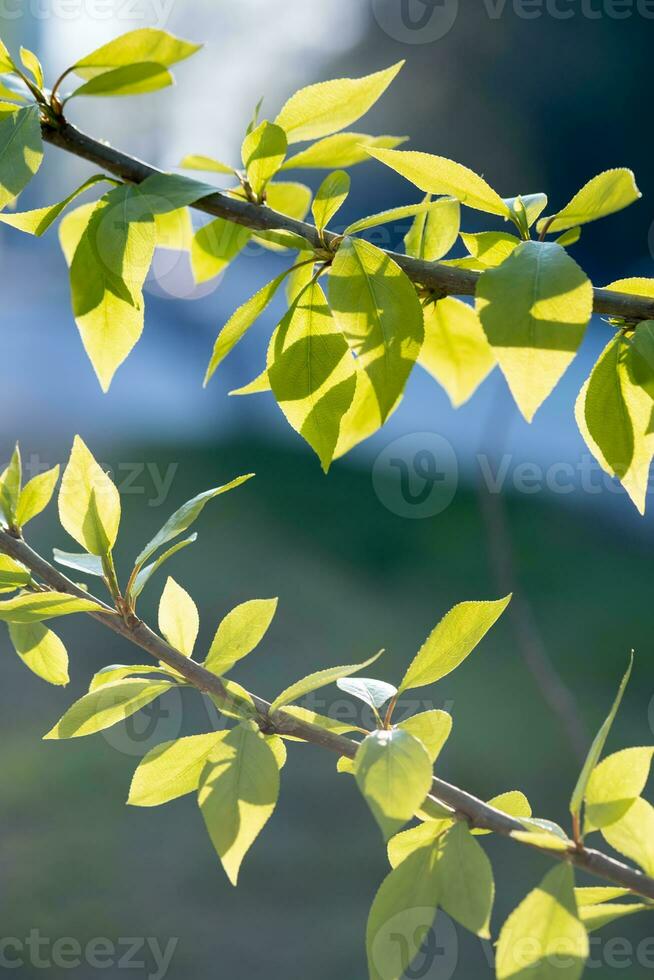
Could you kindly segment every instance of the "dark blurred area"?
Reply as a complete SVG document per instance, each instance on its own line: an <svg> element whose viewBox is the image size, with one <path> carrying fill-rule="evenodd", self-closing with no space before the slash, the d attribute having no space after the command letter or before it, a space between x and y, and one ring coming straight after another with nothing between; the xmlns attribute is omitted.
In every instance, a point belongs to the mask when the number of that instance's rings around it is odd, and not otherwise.
<svg viewBox="0 0 654 980"><path fill-rule="evenodd" d="M531 427L519 419L497 370L457 414L431 379L416 371L402 406L381 433L323 476L309 449L292 433L268 395L228 399L227 391L257 375L281 299L222 367L213 386L202 392L201 379L217 329L237 304L283 267L278 256L244 257L210 292L193 289L185 259L155 264L149 287L144 337L105 398L101 394L73 327L64 263L54 234L33 242L3 227L0 238L3 269L2 458L16 439L41 467L64 459L77 431L122 484L124 515L117 564L124 579L135 553L176 507L198 492L255 469L257 480L209 505L198 524L199 541L174 559L168 569L199 603L202 628L197 651L205 651L221 616L247 598L280 595L279 611L266 641L233 673L236 680L269 697L301 675L330 664L354 662L385 646L378 675L395 682L437 620L458 600L498 597L509 580L522 613L506 615L461 670L420 695L453 713L454 729L438 773L485 798L519 787L538 814L567 824L567 800L578 770L577 750L550 684L553 678L575 693L574 722L589 741L605 715L632 647L637 651L635 674L610 744L611 750L652 740L651 520L639 518L623 491L600 476L577 432L572 410L577 393L609 331L593 322L579 357ZM363 74L406 57L407 64L385 98L356 129L407 134L411 147L446 155L479 171L504 195L547 191L556 210L595 172L618 165L634 169L644 200L624 212L588 228L573 254L598 285L628 275L651 276L652 142L643 107L649 79L654 20L625 3L593 2L528 4L314 0L175 1L164 14L150 2L106 4L100 19L80 0L77 19L25 3L16 17L0 13L0 35L14 48L25 42L42 54L50 77L76 56L120 32L148 24L208 42L205 51L180 68L173 93L79 106L74 122L166 168L188 151L236 160L243 121L263 91L270 116L292 90L319 78ZM227 883L192 798L149 810L125 807L131 774L143 752L162 740L209 729L216 717L192 691L129 724L84 740L42 743L41 738L102 665L138 661L138 653L82 618L56 625L71 652L71 687L49 688L17 661L3 629L0 698L3 937L106 938L127 958L129 936L175 944L165 977L363 978L365 917L387 865L381 838L350 777L336 774L334 760L312 747L290 744L278 811L246 859L237 891ZM491 977L490 947L442 923L438 949L409 975L434 980ZM548 866L542 858L506 842L485 838L497 875L498 897L492 932ZM389 446L412 467L417 448L436 436L447 478L427 511L418 513L398 488L398 471L387 464ZM418 198L414 188L379 165L366 164L353 171L353 190L342 221ZM630 979L651 974L635 950L652 935L648 917L635 918L604 929L593 950L595 978L614 976L610 939L631 943ZM86 166L53 150L20 207L54 201L90 172ZM127 964L115 956L101 972L105 977L161 975L146 943ZM42 553L72 545L51 514L35 522L31 540ZM45 967L27 961L12 972L20 977L93 977L100 967ZM153 622L165 573L160 573L144 595L143 614ZM339 692L330 687L315 708L334 711ZM486 228L484 215L468 213L467 229ZM397 247L406 226L397 226L387 244ZM315 187L322 173L300 175ZM498 472L500 493L488 493Z"/></svg>

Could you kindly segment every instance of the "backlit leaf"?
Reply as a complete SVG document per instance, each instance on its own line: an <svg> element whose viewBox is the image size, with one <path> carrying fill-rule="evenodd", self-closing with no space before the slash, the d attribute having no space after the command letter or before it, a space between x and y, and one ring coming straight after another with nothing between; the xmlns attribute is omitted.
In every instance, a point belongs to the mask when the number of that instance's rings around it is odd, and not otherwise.
<svg viewBox="0 0 654 980"><path fill-rule="evenodd" d="M322 233L334 216L339 210L347 198L350 187L350 177L344 170L338 170L329 174L323 181L317 191L312 206L312 212L317 230Z"/></svg>
<svg viewBox="0 0 654 980"><path fill-rule="evenodd" d="M13 623L28 624L36 623L53 618L76 613L101 611L97 602L62 593L52 592L31 594L24 594L8 600L0 602L0 620Z"/></svg>
<svg viewBox="0 0 654 980"><path fill-rule="evenodd" d="M220 274L245 246L251 237L249 229L221 218L215 218L196 232L192 238L191 251L191 264L195 283L202 283Z"/></svg>
<svg viewBox="0 0 654 980"><path fill-rule="evenodd" d="M286 134L281 127L265 120L244 138L241 151L242 158L250 185L257 196L261 195L269 181L279 170L286 154L287 146Z"/></svg>
<svg viewBox="0 0 654 980"><path fill-rule="evenodd" d="M546 226L550 233L562 232L604 217L623 209L642 197L636 185L633 172L625 168L616 168L602 173L591 179L553 219L543 218L538 222L537 229L541 233Z"/></svg>
<svg viewBox="0 0 654 980"><path fill-rule="evenodd" d="M495 355L487 339L476 311L469 305L452 297L446 297L436 302L427 304L423 309L425 337L417 362L434 377L445 389L454 407L458 407L467 401L485 379L496 364Z"/></svg>
<svg viewBox="0 0 654 980"><path fill-rule="evenodd" d="M178 798L196 790L208 758L214 748L225 736L224 732L212 732L208 734L196 735L162 743L147 753L135 771L132 781L127 802L131 805L144 807L157 806Z"/></svg>
<svg viewBox="0 0 654 980"><path fill-rule="evenodd" d="M370 678L342 678L336 681L338 688L376 709L380 708L385 704L397 693L397 689L391 684Z"/></svg>
<svg viewBox="0 0 654 980"><path fill-rule="evenodd" d="M621 818L641 795L648 780L654 747L637 747L623 750L603 759L591 773L585 793L585 832L609 826Z"/></svg>
<svg viewBox="0 0 654 980"><path fill-rule="evenodd" d="M197 608L191 596L169 576L160 600L158 620L161 633L173 648L187 657L191 657L199 629L199 616Z"/></svg>
<svg viewBox="0 0 654 980"><path fill-rule="evenodd" d="M7 114L0 118L0 210L13 201L29 182L39 169L43 156L39 110L36 106L30 105Z"/></svg>
<svg viewBox="0 0 654 980"><path fill-rule="evenodd" d="M436 761L451 732L452 726L452 717L447 712L440 710L428 710L417 714L399 723L397 727L409 733L421 741L427 751L433 765Z"/></svg>
<svg viewBox="0 0 654 980"><path fill-rule="evenodd" d="M47 682L56 685L65 686L69 683L68 666L68 656L64 645L56 634L39 622L25 624L9 623L10 638L16 652L30 670Z"/></svg>
<svg viewBox="0 0 654 980"><path fill-rule="evenodd" d="M60 467L57 465L51 469L36 475L22 488L16 512L16 522L19 527L23 527L31 520L40 514L49 504L59 477Z"/></svg>
<svg viewBox="0 0 654 980"><path fill-rule="evenodd" d="M165 66L170 66L190 56L199 50L201 46L178 38L168 32L152 28L140 28L126 33L112 40L75 63L75 71L80 77L91 78L111 68L131 65L138 62L152 62Z"/></svg>
<svg viewBox="0 0 654 980"><path fill-rule="evenodd" d="M65 530L83 547L91 554L101 556L111 551L117 536L121 513L119 493L111 479L98 464L80 437L76 435L71 455L62 479L58 501L60 521Z"/></svg>
<svg viewBox="0 0 654 980"><path fill-rule="evenodd" d="M128 679L105 685L94 691L85 695L72 706L44 739L61 739L74 738L92 734L105 729L125 719L175 686L171 682L137 679Z"/></svg>
<svg viewBox="0 0 654 980"><path fill-rule="evenodd" d="M602 828L602 835L610 846L629 859L636 862L647 875L654 876L654 807L644 799L638 798L632 805L625 814L617 821L609 826Z"/></svg>
<svg viewBox="0 0 654 980"><path fill-rule="evenodd" d="M367 660L359 664L351 664L329 668L310 674L288 687L277 696L272 703L270 709L271 714L285 705L290 704L307 694L335 682L340 678L359 671L375 662L382 655L383 649Z"/></svg>
<svg viewBox="0 0 654 980"><path fill-rule="evenodd" d="M434 201L428 211L417 213L411 226L404 238L406 254L426 261L437 261L447 254L455 244L460 230L461 208L459 200L452 197L442 197ZM425 203L431 201L431 194L425 197Z"/></svg>
<svg viewBox="0 0 654 980"><path fill-rule="evenodd" d="M174 81L172 74L160 64L145 62L118 67L94 76L76 89L68 98L81 97L122 97L150 93L173 85Z"/></svg>
<svg viewBox="0 0 654 980"><path fill-rule="evenodd" d="M347 168L370 159L364 147L371 146L394 148L406 141L407 137L380 136L376 137L354 132L344 132L328 136L318 141L291 157L286 159L281 169L300 168Z"/></svg>
<svg viewBox="0 0 654 980"><path fill-rule="evenodd" d="M251 600L238 605L227 614L218 626L204 665L206 669L218 675L225 674L231 670L235 663L242 659L255 649L264 637L274 616L278 602L277 598Z"/></svg>
<svg viewBox="0 0 654 980"><path fill-rule="evenodd" d="M415 814L428 794L432 783L432 765L424 745L406 731L397 728L390 731L376 731L367 736L357 751L354 764L354 774L359 787L386 839L393 834Z"/></svg>

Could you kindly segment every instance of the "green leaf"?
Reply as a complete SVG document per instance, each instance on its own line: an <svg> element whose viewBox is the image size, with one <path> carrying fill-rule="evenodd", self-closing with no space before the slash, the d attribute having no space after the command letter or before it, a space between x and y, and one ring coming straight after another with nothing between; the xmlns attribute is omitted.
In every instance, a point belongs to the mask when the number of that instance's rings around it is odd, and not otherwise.
<svg viewBox="0 0 654 980"><path fill-rule="evenodd" d="M598 886L594 887L575 887L575 896L577 903L579 909L596 905L611 901L616 898L624 897L632 894L630 890L626 888L605 886Z"/></svg>
<svg viewBox="0 0 654 980"><path fill-rule="evenodd" d="M156 245L157 249L166 249L179 252L190 252L194 232L189 210L185 207L155 215Z"/></svg>
<svg viewBox="0 0 654 980"><path fill-rule="evenodd" d="M95 612L102 611L97 602L57 592L45 592L47 593L24 594L0 603L0 620L14 623L27 624L37 623L51 618L83 612Z"/></svg>
<svg viewBox="0 0 654 980"><path fill-rule="evenodd" d="M146 665L111 665L101 668L93 677L89 686L89 692L93 692L106 685L128 678L143 674L148 675L156 675L172 679L174 675L170 669L158 666L154 664Z"/></svg>
<svg viewBox="0 0 654 980"><path fill-rule="evenodd" d="M308 213L312 198L312 192L310 188L300 182L284 181L276 181L269 184L266 190L266 202L269 208L280 213L302 221ZM311 254L305 257L310 257L314 253L312 248Z"/></svg>
<svg viewBox="0 0 654 980"><path fill-rule="evenodd" d="M16 652L30 670L44 680L53 685L64 686L69 683L68 664L68 657L65 646L56 634L40 623L19 624L9 622L10 638Z"/></svg>
<svg viewBox="0 0 654 980"><path fill-rule="evenodd" d="M202 46L178 38L167 32L152 28L142 28L125 33L97 49L76 63L73 70L82 78L92 78L110 68L129 66L137 62L153 62L167 67L187 58L199 50Z"/></svg>
<svg viewBox="0 0 654 980"><path fill-rule="evenodd" d="M421 214L429 214L433 209L437 209L439 202L431 202L427 200L420 203L392 208L360 219L349 225L342 234L351 235L386 223L398 221Z"/></svg>
<svg viewBox="0 0 654 980"><path fill-rule="evenodd" d="M198 788L202 772L211 753L218 743L225 737L225 733L212 732L208 734L196 735L162 743L147 753L135 771L132 781L127 804L135 806L148 807L157 806L193 792Z"/></svg>
<svg viewBox="0 0 654 980"><path fill-rule="evenodd" d="M582 975L586 959L589 955L589 942L585 928L579 918L574 893L574 874L571 866L566 863L558 866L547 874L538 888L531 892L509 917L502 928L497 947L496 968L498 980L526 978L530 980L577 980Z"/></svg>
<svg viewBox="0 0 654 980"><path fill-rule="evenodd" d="M214 172L233 176L235 172L234 168L229 166L214 158L202 155L186 155L179 164L180 168L199 170L206 172Z"/></svg>
<svg viewBox="0 0 654 980"><path fill-rule="evenodd" d="M318 139L340 131L364 115L380 97L395 77L405 62L401 61L389 68L358 79L343 78L315 84L301 89L289 98L282 108L275 121L286 133L290 144L302 141Z"/></svg>
<svg viewBox="0 0 654 980"><path fill-rule="evenodd" d="M179 551L193 543L197 540L197 532L182 541L176 543L159 556L155 561L141 569L135 577L133 584L130 590L130 594L133 599L138 598L147 583L160 567L171 557Z"/></svg>
<svg viewBox="0 0 654 980"><path fill-rule="evenodd" d="M368 918L366 940L369 973L371 980L401 980L418 953L436 917L438 894L438 851L430 843L412 853L385 877L376 895Z"/></svg>
<svg viewBox="0 0 654 980"><path fill-rule="evenodd" d="M416 826L404 831L399 832L388 841L387 850L389 862L394 869L417 850L422 849L435 843L440 838L455 824L455 818L430 819Z"/></svg>
<svg viewBox="0 0 654 980"><path fill-rule="evenodd" d="M490 939L490 918L494 902L495 890L492 868L489 859L464 823L457 823L446 834L441 844L438 865L438 903L448 915L465 928L482 938Z"/></svg>
<svg viewBox="0 0 654 980"><path fill-rule="evenodd" d="M154 214L163 214L192 204L199 200L211 196L216 193L216 189L213 185L204 183L179 174L156 172L144 180L138 187L150 211Z"/></svg>
<svg viewBox="0 0 654 980"><path fill-rule="evenodd" d="M313 282L300 294L272 336L267 355L267 378L278 404L292 427L305 439L318 455L325 473L329 468L339 439L341 421L351 404L356 385L355 364L347 342L338 329L319 284Z"/></svg>
<svg viewBox="0 0 654 980"><path fill-rule="evenodd" d="M171 646L186 657L191 657L199 629L199 616L197 608L192 597L169 576L160 600L158 619L160 631Z"/></svg>
<svg viewBox="0 0 654 980"><path fill-rule="evenodd" d="M483 232L475 234L462 233L461 238L470 255L476 260L475 266L481 271L501 265L515 250L520 244L520 240L516 236L501 232Z"/></svg>
<svg viewBox="0 0 654 980"><path fill-rule="evenodd" d="M75 97L122 97L148 93L168 87L174 84L173 76L167 69L156 63L142 62L115 68L95 76L74 90L68 97L67 101Z"/></svg>
<svg viewBox="0 0 654 980"><path fill-rule="evenodd" d="M351 722L344 722L322 715L304 707L293 705L289 705L284 708L285 715L289 715L303 722L315 725L335 734L346 734L350 732L358 730L358 726ZM284 737L292 740L303 741L292 736L285 735Z"/></svg>
<svg viewBox="0 0 654 980"><path fill-rule="evenodd" d="M171 689L174 685L167 681L157 681L138 679L128 679L105 685L94 691L85 695L74 703L52 730L45 735L43 739L63 739L80 737L101 731L132 715L137 711Z"/></svg>
<svg viewBox="0 0 654 980"><path fill-rule="evenodd" d="M406 141L408 137L381 136L375 137L354 132L345 132L332 135L318 141L291 157L286 159L281 169L300 168L345 168L370 160L366 150L366 146L394 148Z"/></svg>
<svg viewBox="0 0 654 980"><path fill-rule="evenodd" d="M0 210L12 202L31 180L40 167L43 157L39 109L34 104L12 112L0 118Z"/></svg>
<svg viewBox="0 0 654 980"><path fill-rule="evenodd" d="M609 845L629 859L636 862L649 876L654 875L654 806L640 797L617 822L602 828L601 833Z"/></svg>
<svg viewBox="0 0 654 980"><path fill-rule="evenodd" d="M602 760L591 773L585 793L585 833L608 826L620 819L630 808L643 791L648 780L654 748L650 746L625 749Z"/></svg>
<svg viewBox="0 0 654 980"><path fill-rule="evenodd" d="M538 222L537 229L540 234L545 228L551 233L562 232L612 214L630 205L640 198L641 194L636 185L633 172L625 168L616 168L599 174L587 183L562 210L552 217L543 218Z"/></svg>
<svg viewBox="0 0 654 980"><path fill-rule="evenodd" d="M488 801L488 805L510 816L518 818L530 818L532 814L531 807L527 798L521 791L510 791L492 798ZM474 828L471 832L476 836L488 835L493 832L483 829Z"/></svg>
<svg viewBox="0 0 654 980"><path fill-rule="evenodd" d="M476 311L466 303L451 297L447 297L423 307L425 338L417 362L444 387L454 407L459 407L471 397L496 364L495 355L487 339Z"/></svg>
<svg viewBox="0 0 654 980"><path fill-rule="evenodd" d="M201 776L198 800L210 837L231 883L235 886L243 858L274 811L279 792L279 768L273 751L254 723L244 722L222 736L213 750Z"/></svg>
<svg viewBox="0 0 654 980"><path fill-rule="evenodd" d="M269 710L271 714L277 710L307 694L337 681L338 679L368 667L378 659L384 651L382 650L367 660L359 664L353 664L332 667L310 674L288 687L277 696L272 703Z"/></svg>
<svg viewBox="0 0 654 980"><path fill-rule="evenodd" d="M279 287L291 270L288 269L260 289L234 312L221 330L215 342L211 358L204 381L205 387L222 361L243 337L272 300Z"/></svg>
<svg viewBox="0 0 654 980"><path fill-rule="evenodd" d="M654 399L654 320L640 322L631 339L628 361L628 368L630 379L633 383L645 390L651 399Z"/></svg>
<svg viewBox="0 0 654 980"><path fill-rule="evenodd" d="M200 515L205 506L210 500L241 485L254 476L254 474L247 474L236 478L225 485L203 492L185 503L176 511L171 516L157 533L148 543L136 558L135 566L140 568L154 553L157 549L188 529Z"/></svg>
<svg viewBox="0 0 654 980"><path fill-rule="evenodd" d="M589 379L583 387L577 401L575 413L579 429L593 455L605 471L618 478L641 514L645 511L650 466L654 452L654 434L650 430L652 400L646 391L632 380L631 348L619 333L610 341L597 362Z"/></svg>
<svg viewBox="0 0 654 980"><path fill-rule="evenodd" d="M337 324L372 382L382 420L386 420L402 392L422 345L424 334L422 310L412 283L400 268L387 254L365 240L347 238L336 253L329 275L329 301Z"/></svg>
<svg viewBox="0 0 654 980"><path fill-rule="evenodd" d="M16 522L19 527L23 527L30 521L41 513L48 505L52 497L59 477L60 467L57 465L51 469L36 475L22 488L16 512Z"/></svg>
<svg viewBox="0 0 654 980"><path fill-rule="evenodd" d="M375 709L379 709L397 693L397 689L392 684L369 678L339 678L336 683L339 689L362 701Z"/></svg>
<svg viewBox="0 0 654 980"><path fill-rule="evenodd" d="M0 554L0 593L6 593L11 592L28 586L32 580L32 574L27 568L10 557L4 554Z"/></svg>
<svg viewBox="0 0 654 980"><path fill-rule="evenodd" d="M645 911L652 911L652 905L643 903L608 903L603 905L597 905L580 908L579 913L585 928L590 932L600 929L613 922L634 914Z"/></svg>
<svg viewBox="0 0 654 980"><path fill-rule="evenodd" d="M351 181L349 175L343 170L337 170L327 175L317 190L312 206L312 212L317 229L321 234L344 203L349 193Z"/></svg>
<svg viewBox="0 0 654 980"><path fill-rule="evenodd" d="M215 218L197 231L193 237L191 247L191 264L195 283L203 283L220 274L227 266L243 249L251 237L250 229L221 218Z"/></svg>
<svg viewBox="0 0 654 980"><path fill-rule="evenodd" d="M0 73L11 72L15 71L15 66L13 61L5 44L0 39Z"/></svg>
<svg viewBox="0 0 654 980"><path fill-rule="evenodd" d="M243 687L234 681L223 677L221 679L225 694L219 696L214 694L208 695L222 714L229 718L236 720L256 720L258 714L251 696Z"/></svg>
<svg viewBox="0 0 654 980"><path fill-rule="evenodd" d="M485 180L468 168L446 158L416 151L404 151L368 148L368 153L404 177L426 193L448 195L456 198L462 203L469 207L508 218L510 214L509 208L503 199L491 188Z"/></svg>
<svg viewBox="0 0 654 980"><path fill-rule="evenodd" d="M519 408L527 421L531 421L536 411L551 392L575 356L592 313L593 297L592 285L586 275L561 247L552 243L526 242L520 244L500 266L483 271L477 285L477 307L484 329Z"/></svg>
<svg viewBox="0 0 654 980"><path fill-rule="evenodd" d="M43 69L39 60L35 53L25 47L21 47L20 50L21 61L24 67L30 72L37 87L42 90L44 86L44 80Z"/></svg>
<svg viewBox="0 0 654 980"><path fill-rule="evenodd" d="M399 723L396 727L408 732L414 737L420 740L427 752L433 765L436 761L450 734L452 726L452 718L447 712L440 710L428 710L417 714Z"/></svg>
<svg viewBox="0 0 654 980"><path fill-rule="evenodd" d="M68 205L72 201L89 188L100 182L109 179L103 175L94 175L63 200L53 205L25 212L18 212L0 213L0 221L26 233L39 237L47 230Z"/></svg>
<svg viewBox="0 0 654 980"><path fill-rule="evenodd" d="M71 455L62 479L58 501L60 521L65 530L92 555L103 556L110 552L116 540L121 516L120 496L113 482L98 464L80 437L75 436Z"/></svg>
<svg viewBox="0 0 654 980"><path fill-rule="evenodd" d="M263 121L245 137L241 150L242 159L250 185L256 196L261 196L271 178L278 172L285 158L287 147L286 133L281 127L267 121Z"/></svg>
<svg viewBox="0 0 654 980"><path fill-rule="evenodd" d="M437 261L447 254L455 244L459 234L461 217L461 207L458 199L450 197L441 197L436 200L428 211L418 213L404 239L406 254L426 261ZM424 203L431 201L431 195L427 194Z"/></svg>
<svg viewBox="0 0 654 980"><path fill-rule="evenodd" d="M577 243L581 237L581 230L580 226L576 226L560 235L555 239L555 243L563 247L568 247Z"/></svg>
<svg viewBox="0 0 654 980"><path fill-rule="evenodd" d="M603 751L612 726L622 701L628 683L632 673L634 657L632 650L630 657L629 664L620 684L617 694L610 711L594 739L577 782L570 801L569 808L573 816L579 816L591 775L598 763Z"/></svg>
<svg viewBox="0 0 654 980"><path fill-rule="evenodd" d="M251 600L238 605L227 614L218 626L204 665L206 669L217 675L227 674L238 661L242 659L256 648L268 630L276 611L278 598Z"/></svg>
<svg viewBox="0 0 654 980"><path fill-rule="evenodd" d="M55 561L59 564L85 574L100 577L104 577L104 571L101 558L95 555L88 554L84 553L80 554L63 552L58 549L54 549L53 553Z"/></svg>
<svg viewBox="0 0 654 980"><path fill-rule="evenodd" d="M508 605L511 599L510 595L502 599L488 602L463 602L454 606L436 626L419 651L407 670L399 688L400 692L434 683L456 669L471 653L498 619Z"/></svg>
<svg viewBox="0 0 654 980"><path fill-rule="evenodd" d="M541 193L526 195L520 195L514 198L506 198L505 201L511 214L511 218L525 234L528 230L542 213L548 203L548 198L546 194ZM524 237L529 237L526 233Z"/></svg>
<svg viewBox="0 0 654 980"><path fill-rule="evenodd" d="M8 526L16 527L17 515L21 492L22 472L22 465L19 445L16 444L8 465L0 476L0 508Z"/></svg>
<svg viewBox="0 0 654 980"><path fill-rule="evenodd" d="M389 731L375 731L365 738L357 751L354 764L354 774L360 790L371 810L385 838L389 838L416 813L428 794L432 784L432 765L424 745L406 731L398 728Z"/></svg>
<svg viewBox="0 0 654 980"><path fill-rule="evenodd" d="M301 252L312 247L310 241L306 238L300 235L282 228L278 229L269 229L255 233L253 237L258 242L275 251L290 249L296 250Z"/></svg>

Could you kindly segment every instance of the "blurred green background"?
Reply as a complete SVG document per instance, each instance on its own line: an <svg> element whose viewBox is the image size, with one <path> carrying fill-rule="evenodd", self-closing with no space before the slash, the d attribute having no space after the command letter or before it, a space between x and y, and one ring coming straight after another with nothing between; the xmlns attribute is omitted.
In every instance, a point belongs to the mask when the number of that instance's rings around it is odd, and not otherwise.
<svg viewBox="0 0 654 980"><path fill-rule="evenodd" d="M459 672L419 695L454 714L454 730L438 772L483 797L520 787L537 813L566 823L566 802L578 769L578 747L547 699L553 684L548 662L575 696L575 738L588 741L605 715L632 646L638 662L610 748L649 743L652 738L652 520L639 518L622 492L593 472L597 492L585 491L579 470L588 459L571 415L574 398L608 332L594 322L580 357L531 427L519 420L497 371L469 404L455 414L433 382L417 373L396 416L370 444L335 466L327 479L268 399L227 399L226 392L257 373L279 306L262 320L207 393L199 385L217 327L244 297L281 268L277 257L243 258L211 292L193 290L184 261L156 266L149 284L145 337L105 398L100 394L74 329L56 236L33 243L3 227L0 240L3 267L2 454L6 458L16 437L41 466L64 460L76 431L124 484L119 570L125 576L135 553L179 503L242 472L257 471L257 480L208 506L198 525L200 540L169 567L200 605L203 652L224 612L247 598L280 595L279 611L267 639L233 676L266 697L319 666L361 660L385 646L378 675L395 682L437 620L458 600L496 598L513 587L518 601ZM84 51L125 30L149 24L207 41L207 50L179 70L176 90L143 99L79 106L75 122L167 168L191 150L235 159L244 120L263 91L270 115L293 89L318 78L367 72L406 57L404 73L361 129L408 133L412 147L443 153L480 170L503 194L547 189L558 207L591 175L610 165L633 166L645 200L586 234L575 255L598 284L623 275L651 275L652 132L641 117L654 22L636 11L618 20L610 4L569 4L573 19L520 17L514 4L461 6L449 31L434 40L414 27L443 4L284 0L178 0L162 12L151 2L105 4L103 18L88 0L64 18L59 5L28 1L0 11L0 34L14 46L28 42L40 52L51 75ZM290 745L278 811L246 860L238 890L229 887L191 798L149 811L124 807L131 776L140 755L160 740L209 729L216 717L191 693L104 735L60 744L40 740L101 665L138 660L138 652L81 618L57 626L71 651L71 686L52 690L24 669L1 631L0 733L4 771L0 847L3 937L95 938L177 940L166 977L365 978L364 931L368 908L387 867L382 840L350 777L335 774L335 760L308 746ZM374 462L396 439L409 468L424 432L444 438L457 459L450 506L420 520L403 503L396 468ZM436 956L428 956L407 976L459 980L490 976L489 949L439 919ZM547 868L545 860L509 843L485 838L499 883L494 929ZM375 165L354 170L352 201L342 221L417 197L408 185ZM653 930L643 916L604 930L591 975L609 978L618 968L611 937L630 943L628 976L648 977L652 967L634 952ZM24 206L52 201L89 173L85 165L52 151ZM572 492L518 492L517 468L526 463L545 472L553 465L573 466ZM501 495L488 496L477 452L488 453L494 470L506 453L509 474ZM33 525L32 541L43 552L71 544L48 516ZM96 968L41 967L26 961L12 972L22 977L95 976ZM154 958L140 950L131 976L156 976ZM144 595L143 611L154 621L162 573ZM318 710L343 710L339 692L332 687ZM152 474L173 477L164 501L159 501ZM128 967L114 959L101 974L119 978ZM131 464L151 466L126 484ZM406 226L396 227L388 244L397 245Z"/></svg>

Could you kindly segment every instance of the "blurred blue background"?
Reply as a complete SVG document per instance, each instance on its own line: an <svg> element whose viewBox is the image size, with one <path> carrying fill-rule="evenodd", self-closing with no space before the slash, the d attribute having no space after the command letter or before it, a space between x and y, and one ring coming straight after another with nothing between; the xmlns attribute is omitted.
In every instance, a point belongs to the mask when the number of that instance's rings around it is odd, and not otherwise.
<svg viewBox="0 0 654 980"><path fill-rule="evenodd" d="M270 309L203 390L201 382L216 333L233 308L281 269L283 259L268 252L244 256L208 287L194 287L186 256L159 252L147 283L145 334L104 397L82 349L70 310L66 269L54 230L39 241L1 227L3 350L1 365L2 459L18 437L29 467L63 460L78 431L123 487L124 526L118 562L123 575L141 544L183 500L240 472L257 471L257 479L204 512L199 543L169 567L200 605L204 649L221 615L245 598L279 594L280 612L264 646L236 677L267 697L304 672L387 648L380 672L395 681L437 619L456 601L516 592L513 608L465 668L425 695L454 714L454 733L441 762L444 776L483 796L521 787L539 814L563 821L581 750L603 717L632 646L638 665L612 748L652 740L651 518L640 518L622 490L599 473L572 418L574 400L610 330L596 318L573 365L530 427L519 417L498 370L457 413L431 378L416 369L400 409L379 434L323 475L313 454L288 427L269 395L229 399L226 393L258 374L283 299ZM6 0L0 7L0 34L14 52L21 43L38 51L50 80L78 56L133 27L157 26L205 44L204 51L176 68L177 87L144 98L72 102L70 117L79 127L167 170L192 151L237 163L244 126L260 96L270 117L295 88L323 78L362 74L407 59L393 87L356 129L409 136L408 146L449 156L479 171L502 195L546 191L557 209L593 174L616 165L634 169L644 200L587 231L572 253L598 285L630 275L652 276L653 133L643 120L654 25L647 3L464 3L414 0L219 0ZM195 698L168 704L136 727L64 745L39 740L102 664L135 660L136 654L86 623L63 623L73 665L70 689L49 689L18 663L4 634L0 712L4 775L0 812L4 936L26 938L35 928L51 940L138 937L177 940L167 977L364 977L363 937L367 910L386 868L383 845L352 783L314 748L292 746L278 812L247 860L238 891L227 885L191 799L149 812L124 808L131 771L152 743L207 728L214 720ZM442 923L435 954L420 962L411 977L489 977L488 948ZM419 197L414 188L378 164L357 166L342 222ZM494 927L546 868L542 859L490 840L500 890ZM49 147L40 174L20 200L22 209L58 200L93 171L83 162ZM652 928L644 918L609 928L594 950L597 978L613 975L610 938L631 944L630 976L647 977L651 967L638 952ZM403 495L391 457L405 459L414 491L422 487L415 454L432 446L447 477L421 512ZM31 535L40 550L71 544L46 516ZM51 965L51 976L94 976L88 961L78 968ZM132 975L153 977L158 970L146 949ZM44 970L27 957L15 974L41 977ZM467 231L491 227L471 211L464 219ZM406 225L396 226L384 244L399 248ZM161 577L143 606L154 617ZM103 970L105 978L123 975L116 955ZM324 174L315 171L299 175L315 188ZM339 707L331 690L321 710Z"/></svg>

